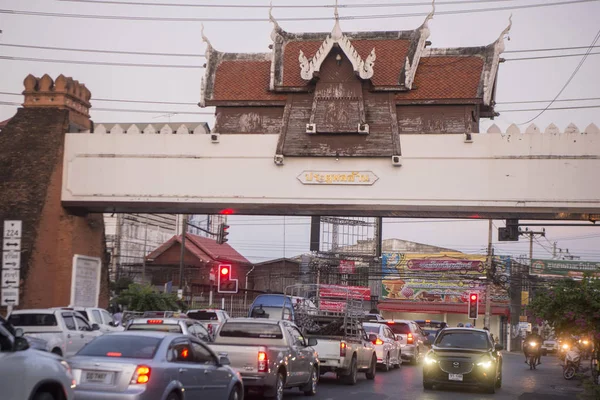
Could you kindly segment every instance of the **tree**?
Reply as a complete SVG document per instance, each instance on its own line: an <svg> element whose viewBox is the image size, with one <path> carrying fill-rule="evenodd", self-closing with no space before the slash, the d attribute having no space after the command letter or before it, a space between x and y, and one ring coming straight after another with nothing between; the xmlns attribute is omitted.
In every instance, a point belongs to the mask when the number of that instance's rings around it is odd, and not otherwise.
<svg viewBox="0 0 600 400"><path fill-rule="evenodd" d="M150 285L130 284L128 288L122 292L116 299L117 303L125 306L128 310L141 312L148 311L174 311L179 309L183 310L184 304L181 303L174 294L162 293L158 292L155 288Z"/></svg>

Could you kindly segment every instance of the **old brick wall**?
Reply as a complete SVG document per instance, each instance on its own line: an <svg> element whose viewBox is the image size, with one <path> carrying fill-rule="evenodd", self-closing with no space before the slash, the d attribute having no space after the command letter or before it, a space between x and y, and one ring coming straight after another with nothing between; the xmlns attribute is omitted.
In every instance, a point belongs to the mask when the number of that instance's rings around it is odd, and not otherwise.
<svg viewBox="0 0 600 400"><path fill-rule="evenodd" d="M75 215L62 208L60 200L64 140L69 124L69 111L49 108L21 108L0 134L0 220L19 219L23 221L21 272L21 289L20 308L64 306L69 304L73 254L79 254L104 258L105 253L103 237L104 227L101 215ZM104 263L100 305L108 306L108 284L107 265Z"/></svg>

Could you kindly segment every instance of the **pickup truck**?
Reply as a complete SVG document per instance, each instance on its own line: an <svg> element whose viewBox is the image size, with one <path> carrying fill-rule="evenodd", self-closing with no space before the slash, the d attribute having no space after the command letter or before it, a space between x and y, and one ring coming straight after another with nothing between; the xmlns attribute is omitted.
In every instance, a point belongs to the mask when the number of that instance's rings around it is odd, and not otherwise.
<svg viewBox="0 0 600 400"><path fill-rule="evenodd" d="M218 331L214 342L207 344L220 356L225 356L229 358L232 367L241 374L245 389L251 392L257 392L268 398L283 399L283 389L297 387L307 395L316 395L319 374L319 361L317 353L314 348L317 344L317 340L305 338L295 324L284 320L277 320L246 318L237 318L226 321Z"/></svg>
<svg viewBox="0 0 600 400"><path fill-rule="evenodd" d="M124 331L124 328L117 325L114 320L112 315L106 310L101 308L73 307L60 307L55 309L75 311L84 316L90 324L96 324L100 327L100 331L105 332Z"/></svg>
<svg viewBox="0 0 600 400"><path fill-rule="evenodd" d="M73 355L80 349L96 337L102 334L97 324L90 325L84 317L75 311L50 309L31 309L29 310L17 310L12 312L8 317L8 322L16 328L21 328L27 336L37 337L46 341L48 345L47 350L60 356L69 357Z"/></svg>
<svg viewBox="0 0 600 400"><path fill-rule="evenodd" d="M367 379L372 380L376 377L377 356L373 341L366 333L359 318L348 318L336 313L325 314L321 315L311 315L313 325L305 327L305 334L307 338L318 339L318 344L314 347L319 356L320 373L334 372L343 383L351 385L357 384L357 372L364 372Z"/></svg>
<svg viewBox="0 0 600 400"><path fill-rule="evenodd" d="M189 310L186 314L188 318L196 320L200 322L208 331L211 336L214 336L218 329L224 322L230 318L226 311L217 309L200 309L196 310Z"/></svg>

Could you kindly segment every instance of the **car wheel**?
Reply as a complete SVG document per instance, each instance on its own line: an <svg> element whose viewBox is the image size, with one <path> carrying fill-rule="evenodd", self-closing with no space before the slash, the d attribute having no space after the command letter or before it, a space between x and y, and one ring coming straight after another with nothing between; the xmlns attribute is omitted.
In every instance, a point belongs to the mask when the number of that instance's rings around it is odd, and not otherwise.
<svg viewBox="0 0 600 400"><path fill-rule="evenodd" d="M171 392L168 396L166 400L178 400L180 399L179 395L175 392Z"/></svg>
<svg viewBox="0 0 600 400"><path fill-rule="evenodd" d="M398 361L394 364L394 368L398 369L400 368L402 363L401 352L402 351L398 350L397 357L396 361Z"/></svg>
<svg viewBox="0 0 600 400"><path fill-rule="evenodd" d="M357 360L355 356L351 359L351 364L350 369L348 374L341 377L342 382L348 385L355 385L357 382Z"/></svg>
<svg viewBox="0 0 600 400"><path fill-rule="evenodd" d="M241 391L239 386L237 385L235 385L229 395L229 396L228 400L240 400L244 397L241 395Z"/></svg>
<svg viewBox="0 0 600 400"><path fill-rule="evenodd" d="M315 396L317 392L317 385L319 377L316 367L313 367L310 377L310 381L299 389L303 392L305 396Z"/></svg>
<svg viewBox="0 0 600 400"><path fill-rule="evenodd" d="M376 357L377 356L373 355L370 367L368 371L366 373L366 378L370 380L372 380L375 378L376 372L376 368L377 362Z"/></svg>
<svg viewBox="0 0 600 400"><path fill-rule="evenodd" d="M52 349L51 353L55 354L61 357L63 356L62 351L60 348L56 348Z"/></svg>
<svg viewBox="0 0 600 400"><path fill-rule="evenodd" d="M426 390L432 390L433 388L433 384L429 382L425 381L423 381L423 388Z"/></svg>
<svg viewBox="0 0 600 400"><path fill-rule="evenodd" d="M385 361L383 368L383 369L385 372L389 372L390 368L390 353L387 353Z"/></svg>
<svg viewBox="0 0 600 400"><path fill-rule="evenodd" d="M54 396L51 393L47 392L39 392L34 395L33 400L56 400Z"/></svg>

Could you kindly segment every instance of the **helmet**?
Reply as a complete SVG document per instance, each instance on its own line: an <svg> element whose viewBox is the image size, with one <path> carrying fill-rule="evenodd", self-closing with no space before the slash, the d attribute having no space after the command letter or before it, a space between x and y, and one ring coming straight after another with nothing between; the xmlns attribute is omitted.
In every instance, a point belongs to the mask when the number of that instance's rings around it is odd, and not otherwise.
<svg viewBox="0 0 600 400"><path fill-rule="evenodd" d="M461 323L458 323L457 327L464 327L464 325L461 321Z"/></svg>

